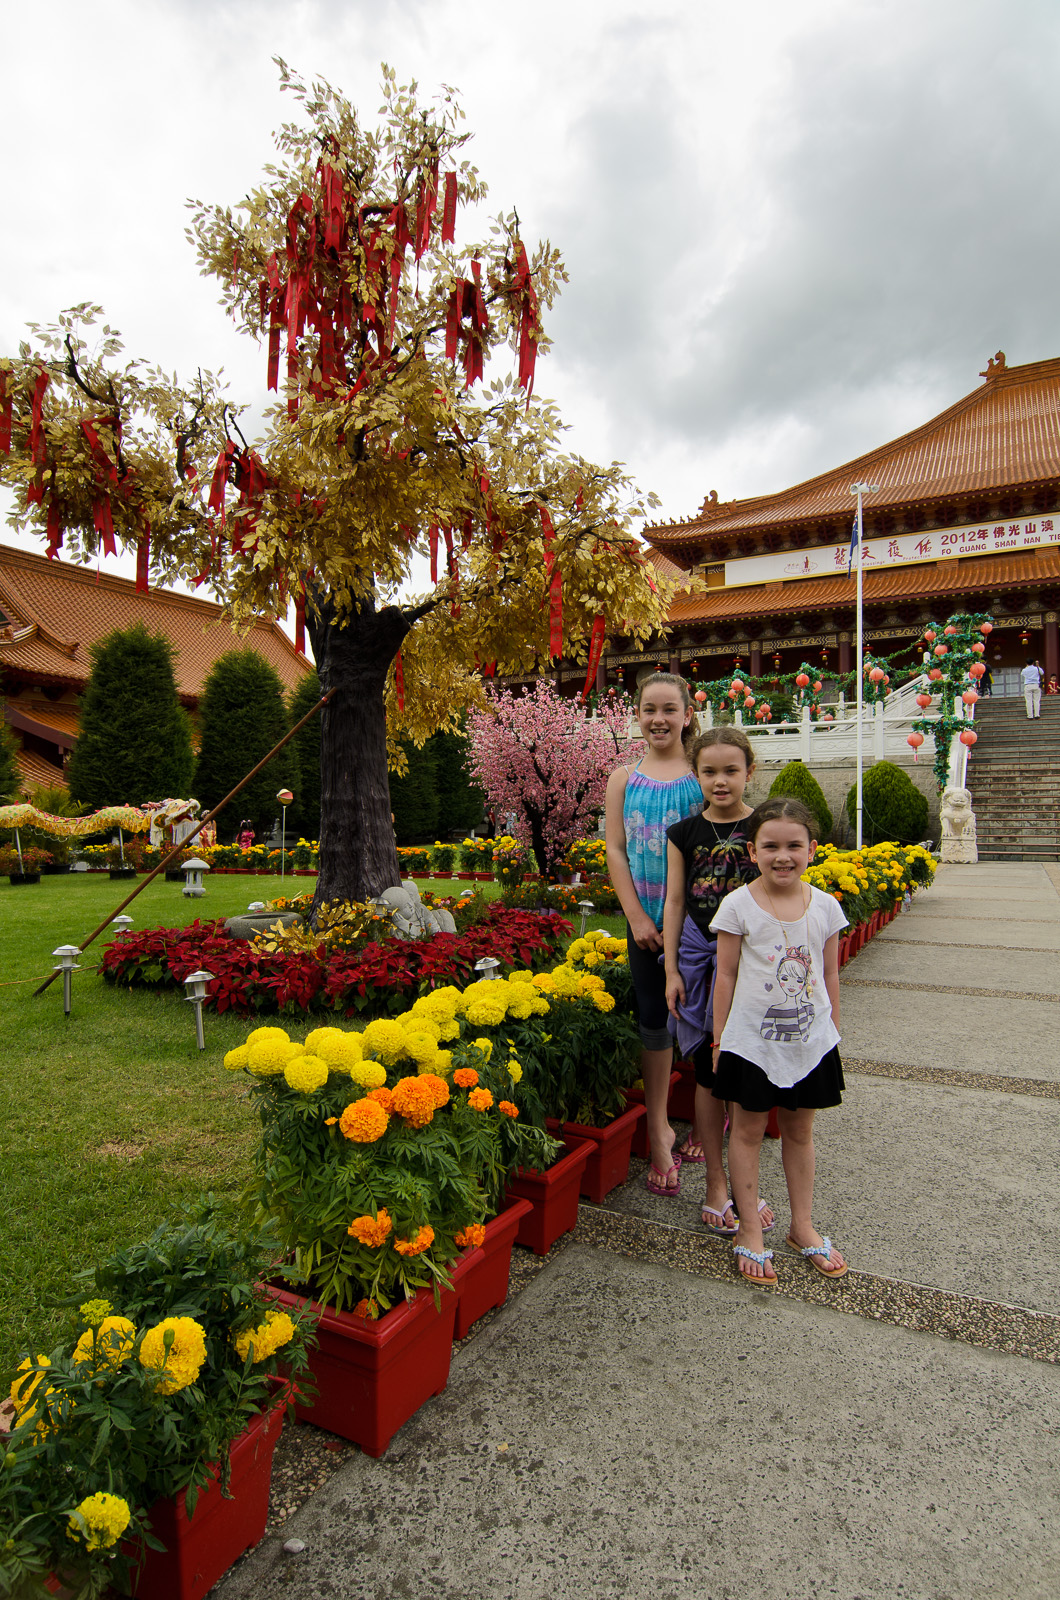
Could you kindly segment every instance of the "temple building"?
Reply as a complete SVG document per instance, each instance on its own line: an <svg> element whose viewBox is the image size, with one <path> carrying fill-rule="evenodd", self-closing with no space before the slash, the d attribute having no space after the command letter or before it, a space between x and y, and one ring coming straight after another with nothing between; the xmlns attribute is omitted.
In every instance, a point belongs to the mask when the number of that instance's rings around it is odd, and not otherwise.
<svg viewBox="0 0 1060 1600"><path fill-rule="evenodd" d="M173 647L175 672L181 704L194 716L205 680L218 657L236 648L254 649L272 665L289 693L311 666L275 621L258 620L246 636L235 633L216 604L164 588L139 593L133 581L0 545L0 696L5 720L18 745L17 760L25 789L63 785L65 762L77 739L79 721L78 696L84 691L91 669L91 646L115 630L142 622L149 632L166 636Z"/></svg>
<svg viewBox="0 0 1060 1600"><path fill-rule="evenodd" d="M673 600L666 637L642 651L617 639L602 664L596 684L634 686L637 677L658 664L705 681L726 675L738 664L752 675L795 671L804 659L822 671L848 672L853 664L856 578L847 574L857 481L880 486L864 500L864 635L867 648L882 656L916 644L925 626L959 610L990 611L995 621L988 657L997 693L1017 693L1020 669L1029 655L1039 659L1047 678L1060 672L1060 359L1009 368L1000 351L988 363L980 387L922 426L824 474L776 493L724 503L711 491L696 516L645 530L653 562L666 575L700 580ZM578 670L566 662L560 672L564 689L574 689Z"/></svg>

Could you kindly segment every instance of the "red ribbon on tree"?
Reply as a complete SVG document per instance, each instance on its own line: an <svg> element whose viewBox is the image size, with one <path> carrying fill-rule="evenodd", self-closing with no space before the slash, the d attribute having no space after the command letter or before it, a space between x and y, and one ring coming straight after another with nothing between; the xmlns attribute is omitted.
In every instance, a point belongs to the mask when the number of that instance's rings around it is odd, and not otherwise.
<svg viewBox="0 0 1060 1600"><path fill-rule="evenodd" d="M101 538L105 555L114 556L116 552L113 522L109 499L104 496L95 501L93 507L93 516L94 528Z"/></svg>
<svg viewBox="0 0 1060 1600"><path fill-rule="evenodd" d="M295 609L295 650L302 655L306 655L305 642L306 606L305 588L303 583L300 595L296 600Z"/></svg>
<svg viewBox="0 0 1060 1600"><path fill-rule="evenodd" d="M442 223L441 230L441 238L443 242L452 243L455 239L455 227L458 193L458 183L456 171L446 173Z"/></svg>
<svg viewBox="0 0 1060 1600"><path fill-rule="evenodd" d="M554 568L549 588L550 596L550 633L549 654L554 657L562 654L563 640L562 592L562 574L558 562Z"/></svg>
<svg viewBox="0 0 1060 1600"><path fill-rule="evenodd" d="M438 580L438 552L439 530L438 525L430 525L428 532L430 559L430 577L432 584L436 584Z"/></svg>
<svg viewBox="0 0 1060 1600"><path fill-rule="evenodd" d="M43 396L50 381L49 373L42 370L38 374L34 387L31 415L31 425L29 437L29 448L31 457L34 462L40 464L45 461L45 442L43 428L42 408Z"/></svg>
<svg viewBox="0 0 1060 1600"><path fill-rule="evenodd" d="M9 454L11 445L13 414L13 395L11 391L11 372L3 368L0 372L0 452Z"/></svg>
<svg viewBox="0 0 1060 1600"><path fill-rule="evenodd" d="M148 593L149 589L148 577L149 573L150 543L150 524L145 522L144 531L137 542L136 587L137 592Z"/></svg>
<svg viewBox="0 0 1060 1600"><path fill-rule="evenodd" d="M518 353L518 383L527 390L527 402L532 394L537 353L538 301L524 244L519 240L510 293L513 310L518 313L520 319Z"/></svg>
<svg viewBox="0 0 1060 1600"><path fill-rule="evenodd" d="M429 245L432 220L436 212L438 195L439 160L436 156L422 168L418 194L416 226L415 255L417 262L421 259Z"/></svg>
<svg viewBox="0 0 1060 1600"><path fill-rule="evenodd" d="M605 613L601 612L595 618L590 640L586 678L581 694L581 700L586 700L590 692L593 680L598 669L603 649L606 627Z"/></svg>
<svg viewBox="0 0 1060 1600"><path fill-rule="evenodd" d="M223 523L225 519L225 487L228 477L229 469L237 456L237 445L229 438L217 459L209 491L208 504L209 509L218 515Z"/></svg>
<svg viewBox="0 0 1060 1600"><path fill-rule="evenodd" d="M48 541L46 552L48 559L55 559L58 551L62 544L64 531L60 516L59 508L53 492L49 499L47 518L47 533Z"/></svg>
<svg viewBox="0 0 1060 1600"><path fill-rule="evenodd" d="M97 429L102 426L114 426L116 419L108 414L100 417L85 418L80 421L80 428L86 440L93 461L104 480L114 483L118 482L117 466L107 454L99 439Z"/></svg>
<svg viewBox="0 0 1060 1600"><path fill-rule="evenodd" d="M405 702L405 692L402 654L399 650L395 659L395 688L398 710L404 712Z"/></svg>

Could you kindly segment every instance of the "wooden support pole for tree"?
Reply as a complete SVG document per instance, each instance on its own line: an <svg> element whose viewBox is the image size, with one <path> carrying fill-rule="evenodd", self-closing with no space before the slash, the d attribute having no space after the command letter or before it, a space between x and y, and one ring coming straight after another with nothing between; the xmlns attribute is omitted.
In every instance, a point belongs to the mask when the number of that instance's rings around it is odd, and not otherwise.
<svg viewBox="0 0 1060 1600"><path fill-rule="evenodd" d="M191 840L233 800L252 778L256 776L325 704L337 691L333 688L323 695L261 761L204 817L192 829L135 888L77 948L79 953L84 951L155 877L171 865ZM34 991L34 997L41 995L58 976L58 968Z"/></svg>

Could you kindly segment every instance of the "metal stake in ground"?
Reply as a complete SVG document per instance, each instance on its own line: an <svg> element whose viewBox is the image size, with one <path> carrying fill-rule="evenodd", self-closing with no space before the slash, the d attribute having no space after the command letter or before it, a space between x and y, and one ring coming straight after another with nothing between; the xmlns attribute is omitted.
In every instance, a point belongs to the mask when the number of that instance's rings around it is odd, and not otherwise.
<svg viewBox="0 0 1060 1600"><path fill-rule="evenodd" d="M155 868L140 881L136 887L76 949L82 953L157 875L176 863L179 856L188 843L206 824L214 819L223 809L275 756L326 703L337 692L334 687L326 693L252 770L204 817L195 825L178 846L174 847ZM34 992L34 997L41 995L55 979L60 969L56 969Z"/></svg>
<svg viewBox="0 0 1060 1600"><path fill-rule="evenodd" d="M285 874L285 834L286 810L289 804L293 801L294 795L288 788L281 788L276 797L281 805L282 810L281 847L281 881L283 882Z"/></svg>

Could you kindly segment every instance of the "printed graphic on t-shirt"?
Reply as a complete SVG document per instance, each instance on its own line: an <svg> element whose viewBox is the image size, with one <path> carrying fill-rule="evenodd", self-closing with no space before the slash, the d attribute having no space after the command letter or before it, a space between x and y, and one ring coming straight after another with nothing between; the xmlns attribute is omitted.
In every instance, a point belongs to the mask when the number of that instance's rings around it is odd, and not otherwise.
<svg viewBox="0 0 1060 1600"><path fill-rule="evenodd" d="M763 1039L782 1043L807 1042L815 1014L812 998L814 987L811 956L808 946L786 946L777 943L768 959L776 964L773 978L764 982L764 990L773 998L761 1021L760 1030Z"/></svg>
<svg viewBox="0 0 1060 1600"><path fill-rule="evenodd" d="M697 913L697 920L707 927L725 897L742 884L758 876L757 868L751 863L746 840L740 836L719 839L715 844L696 844L687 870L686 895L689 908Z"/></svg>

